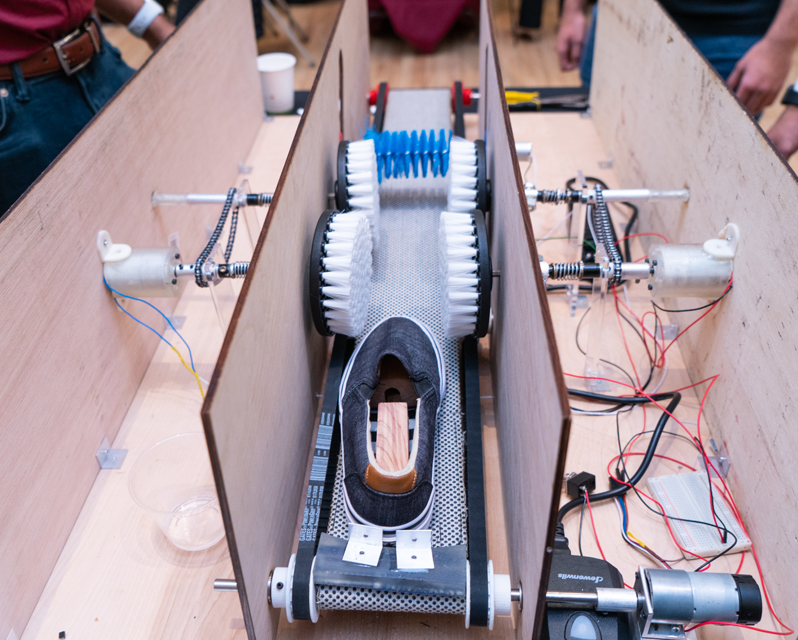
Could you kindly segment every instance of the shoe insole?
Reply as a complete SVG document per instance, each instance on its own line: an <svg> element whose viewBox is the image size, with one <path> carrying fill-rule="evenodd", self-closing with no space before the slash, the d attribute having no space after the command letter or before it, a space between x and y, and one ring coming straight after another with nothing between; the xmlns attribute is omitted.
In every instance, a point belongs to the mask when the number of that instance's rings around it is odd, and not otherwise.
<svg viewBox="0 0 798 640"><path fill-rule="evenodd" d="M384 472L398 472L405 468L409 459L409 440L407 403L403 402L381 402L378 406L378 416L376 446L376 461L378 468Z"/></svg>
<svg viewBox="0 0 798 640"><path fill-rule="evenodd" d="M372 397L371 406L384 402L403 402L410 406L414 406L418 397L411 379L405 368L397 357L389 354L382 357L380 364L380 381Z"/></svg>

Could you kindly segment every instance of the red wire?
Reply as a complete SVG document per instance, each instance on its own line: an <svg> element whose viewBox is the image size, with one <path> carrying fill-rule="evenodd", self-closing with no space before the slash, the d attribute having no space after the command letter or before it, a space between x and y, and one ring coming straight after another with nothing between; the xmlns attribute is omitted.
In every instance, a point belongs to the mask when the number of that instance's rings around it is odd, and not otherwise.
<svg viewBox="0 0 798 640"><path fill-rule="evenodd" d="M693 471L697 471L695 468L679 460L664 455L658 454L654 454L654 457L665 459L685 467ZM628 451L624 453L624 458L628 458L630 456L641 456L645 455L645 452L634 452ZM613 458L612 458L608 464L608 471L612 464L612 463L619 459L621 455L617 455Z"/></svg>
<svg viewBox="0 0 798 640"><path fill-rule="evenodd" d="M735 574L739 574L742 568L745 558L746 553L744 550L741 555L740 563L739 564L735 572Z"/></svg>
<svg viewBox="0 0 798 640"><path fill-rule="evenodd" d="M601 555L602 559L606 562L606 558L604 554L598 538L596 529L593 517L592 509L589 498L589 495L587 491L584 492L585 499L588 509L595 539Z"/></svg>
<svg viewBox="0 0 798 640"><path fill-rule="evenodd" d="M565 376L581 379L592 380L600 380L605 381L629 388L633 389L637 394L648 398L655 405L666 413L692 437L692 433L671 413L648 395L641 390L637 389L633 386L622 382L606 378L593 376L581 376L564 372ZM752 542L751 551L754 557L762 588L770 612L781 627L789 630L789 633L794 633L794 630L782 622L775 612L766 587L763 572L754 546ZM738 521L746 536L750 539L750 537L734 500L724 480L717 471L705 455L705 462L708 462L722 483L726 491L731 502L730 504ZM778 635L788 635L788 633L776 632L768 631L745 626L745 628L750 628L757 631ZM676 541L666 517L665 521L671 535L678 547L679 546ZM631 486L630 484L616 478L615 479L619 482L627 486ZM687 554L697 556L691 552L686 551ZM655 499L649 498L654 502L659 504ZM638 489L641 495L645 495L642 491ZM701 383L697 383L689 386L695 386ZM715 305L709 309L710 312ZM721 623L724 624L734 624L732 623ZM710 623L700 623L702 625ZM718 376L712 377L717 378ZM711 623L714 624L720 623Z"/></svg>
<svg viewBox="0 0 798 640"><path fill-rule="evenodd" d="M630 351L621 320L621 318L617 302L618 301L617 290L617 286L613 285L613 295L616 302L614 306L616 314L616 317L623 340L625 349L635 376L638 387L641 386L640 379Z"/></svg>
<svg viewBox="0 0 798 640"><path fill-rule="evenodd" d="M791 628L788 632L782 632L767 630L746 625L737 623L725 622L703 622L692 626L693 627L685 627L683 631L688 632L700 627L707 625L718 625L739 627L753 631L767 634L784 636L789 635L794 632ZM782 624L783 627L788 629L790 628Z"/></svg>
<svg viewBox="0 0 798 640"><path fill-rule="evenodd" d="M722 298L729 290L733 283L733 274L730 278L729 282L721 297L718 298L712 306L707 309L704 313L691 323L676 336L665 348L662 352L663 357L666 351L688 330L707 315L721 302Z"/></svg>
<svg viewBox="0 0 798 640"><path fill-rule="evenodd" d="M662 239L667 243L669 243L668 239L664 235L657 233L650 232L648 233L641 233L631 234L620 239L615 243L616 246L621 242L627 239L643 236L656 236Z"/></svg>

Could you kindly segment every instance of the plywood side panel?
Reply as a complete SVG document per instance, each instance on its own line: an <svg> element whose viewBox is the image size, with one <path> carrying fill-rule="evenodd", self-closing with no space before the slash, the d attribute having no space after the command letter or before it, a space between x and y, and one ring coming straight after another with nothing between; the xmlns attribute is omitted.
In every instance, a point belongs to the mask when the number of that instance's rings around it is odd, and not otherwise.
<svg viewBox="0 0 798 640"><path fill-rule="evenodd" d="M5 638L11 629L21 635L99 470L94 456L104 435L113 441L153 353L158 339L118 311L104 287L95 243L98 230L108 229L115 241L137 246L166 246L170 232L179 231L183 253L193 257L204 242L206 225L219 211L152 210L149 197L153 190L223 190L235 181L237 163L244 159L261 123L262 102L254 60L256 53L254 39L241 36L253 32L251 13L246 0L207 0L104 109L18 203L0 220L0 324L0 357L5 371L0 389L0 434L2 499L0 505L0 637ZM135 308L134 312L161 328L154 315ZM206 90L195 88L199 77Z"/></svg>
<svg viewBox="0 0 798 640"><path fill-rule="evenodd" d="M280 612L268 606L266 587L271 568L287 565L292 549L297 512L301 503L304 476L324 369L327 342L313 328L308 302L307 273L311 241L317 220L325 208L335 180L336 154L339 137L339 97L344 104L343 131L346 138L359 139L365 130L369 73L367 13L365 0L351 0L343 4L260 237L250 269L220 355L203 412L203 417L249 638L273 638L276 633ZM343 92L339 89L342 64Z"/></svg>
<svg viewBox="0 0 798 640"><path fill-rule="evenodd" d="M486 137L488 175L492 185L491 254L494 269L501 273L494 281L493 313L494 320L491 342L493 385L505 507L507 540L512 586L523 585L525 608L516 618L516 638L540 637L543 603L538 601L541 587L545 591L551 558L547 549L552 546L570 420L566 392L526 203L492 30L490 4L483 1L480 25L480 129Z"/></svg>
<svg viewBox="0 0 798 640"><path fill-rule="evenodd" d="M700 243L713 236L729 221L740 225L741 242L734 268L734 289L718 309L679 339L692 381L721 373L706 402L707 417L721 435L730 455L732 489L757 547L777 612L793 612L792 596L798 589L798 577L787 559L798 555L798 541L794 534L798 521L798 490L790 475L798 450L798 409L793 401L798 387L798 339L795 332L797 251L788 229L798 204L798 182L759 128L720 79L659 6L651 0L602 0L599 14L592 101L595 123L624 187L690 188L690 202L679 210L670 203L641 209L641 230L662 232L673 242ZM691 308L697 300L666 300L668 308ZM675 318L684 325L697 314ZM785 622L796 624L795 616L788 613Z"/></svg>

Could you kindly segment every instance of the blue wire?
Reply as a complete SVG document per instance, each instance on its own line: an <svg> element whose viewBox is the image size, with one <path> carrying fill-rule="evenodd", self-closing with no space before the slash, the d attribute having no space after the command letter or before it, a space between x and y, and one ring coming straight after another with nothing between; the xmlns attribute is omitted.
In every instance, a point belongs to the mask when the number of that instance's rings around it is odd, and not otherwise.
<svg viewBox="0 0 798 640"><path fill-rule="evenodd" d="M168 317L156 307L147 301L142 299L120 293L108 284L104 276L103 281L108 289L117 295L125 298L141 302L149 306L161 315L187 348L189 353L192 370L196 373L196 369L194 365L192 352L190 347L186 341L174 326ZM145 323L139 320L134 316L122 307L118 300L114 300L121 310L140 324L149 329L158 336L171 347L173 346L166 338L154 329Z"/></svg>

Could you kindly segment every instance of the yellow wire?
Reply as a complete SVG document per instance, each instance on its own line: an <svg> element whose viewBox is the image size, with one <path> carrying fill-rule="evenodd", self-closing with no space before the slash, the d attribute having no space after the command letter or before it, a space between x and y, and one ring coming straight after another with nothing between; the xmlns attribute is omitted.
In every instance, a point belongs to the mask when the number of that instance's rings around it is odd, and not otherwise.
<svg viewBox="0 0 798 640"><path fill-rule="evenodd" d="M505 93L505 97L508 104L532 103L540 107L540 99L539 92L529 92L507 91Z"/></svg>
<svg viewBox="0 0 798 640"><path fill-rule="evenodd" d="M646 549L648 549L648 547L631 533L631 532L627 531L627 536L629 537L636 542L642 547Z"/></svg>
<svg viewBox="0 0 798 640"><path fill-rule="evenodd" d="M184 367L195 377L203 400L205 399L205 395L202 387L200 379L198 375L184 360L180 353L175 347L170 345L172 349L177 355Z"/></svg>

